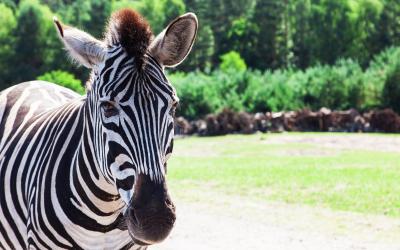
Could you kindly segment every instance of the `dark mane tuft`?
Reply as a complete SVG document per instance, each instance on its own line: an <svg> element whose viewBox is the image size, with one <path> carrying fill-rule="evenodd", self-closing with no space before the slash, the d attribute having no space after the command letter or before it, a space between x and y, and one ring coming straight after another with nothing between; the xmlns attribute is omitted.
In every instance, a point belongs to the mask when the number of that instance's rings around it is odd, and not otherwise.
<svg viewBox="0 0 400 250"><path fill-rule="evenodd" d="M133 10L129 9L122 9L122 10L115 12L111 17L106 35L106 39L109 44L114 44L118 41L130 56L134 57L137 65L140 69L143 65L144 61L144 56L152 39L153 34L148 23L140 14Z"/></svg>

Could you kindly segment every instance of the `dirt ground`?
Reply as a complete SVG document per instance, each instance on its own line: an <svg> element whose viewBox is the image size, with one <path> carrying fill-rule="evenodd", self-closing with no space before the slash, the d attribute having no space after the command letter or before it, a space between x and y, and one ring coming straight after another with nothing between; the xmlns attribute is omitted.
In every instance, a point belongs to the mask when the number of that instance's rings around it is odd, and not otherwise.
<svg viewBox="0 0 400 250"><path fill-rule="evenodd" d="M276 143L280 144L285 143L303 143L315 145L320 145L323 147L341 149L361 149L388 152L400 152L400 136L396 136L389 135L383 136L379 136L372 134L347 134L339 133L332 135L331 133L329 134L312 135L308 134L303 135L301 134L290 134L285 135L273 136L269 137L266 142L271 144Z"/></svg>
<svg viewBox="0 0 400 250"><path fill-rule="evenodd" d="M352 250L372 250L376 249L387 250L400 250L400 219L389 218L382 216L363 215L343 212L335 212L325 209L276 203L266 203L262 204L249 202L241 203L240 207L235 207L227 200L212 204L198 204L190 202L177 202L178 212L178 218L177 223L171 235L164 243L150 248L156 250L177 250L192 249L213 250L228 249L233 250L246 249L263 250L267 249L276 250L290 249L319 250L323 249Z"/></svg>
<svg viewBox="0 0 400 250"><path fill-rule="evenodd" d="M175 227L169 238L164 242L148 249L161 250L218 250L223 249L236 250L240 249L259 250L284 250L289 249L319 250L323 249L352 250L400 250L400 219L374 215L334 211L328 209L274 202L265 202L255 201L245 197L218 196L218 194L209 193L206 191L193 193L188 192L185 196L175 197L178 219ZM267 143L280 143L285 142L319 144L330 148L335 147L339 149L353 148L400 152L400 137L385 137L358 135L349 137L344 135L332 136L315 136L289 135L269 139ZM191 198L200 194L199 198Z"/></svg>

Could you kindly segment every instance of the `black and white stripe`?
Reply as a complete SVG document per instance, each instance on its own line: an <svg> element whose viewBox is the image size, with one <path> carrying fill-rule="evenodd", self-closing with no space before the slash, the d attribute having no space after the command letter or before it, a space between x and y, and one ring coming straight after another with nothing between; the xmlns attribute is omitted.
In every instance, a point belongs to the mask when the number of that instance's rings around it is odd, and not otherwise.
<svg viewBox="0 0 400 250"><path fill-rule="evenodd" d="M172 151L174 109L178 101L175 91L164 75L164 66L168 66L162 59L161 53L166 49L155 44L141 60L145 63L139 68L135 58L119 43L93 48L79 49L75 39L82 33L73 33L63 27L56 21L60 33L72 55L77 54L76 60L88 60L82 64L92 67L92 74L87 86L87 95L82 97L69 90L51 83L36 81L19 84L0 93L0 249L145 249L147 245L157 242L167 236L156 236L154 240L136 234L127 215L132 215L145 194L134 195L151 186L162 187L162 192L166 194L165 177L167 159ZM102 56L95 58L81 51L95 51ZM197 22L193 13L180 18L185 22L188 17ZM175 219L167 218L172 223L162 235L167 235ZM86 36L80 36L80 40L90 39ZM166 203L170 203L169 197L164 197ZM190 39L190 48L194 39ZM78 46L87 46L87 42ZM174 30L174 23L169 29ZM159 42L162 37L153 42Z"/></svg>

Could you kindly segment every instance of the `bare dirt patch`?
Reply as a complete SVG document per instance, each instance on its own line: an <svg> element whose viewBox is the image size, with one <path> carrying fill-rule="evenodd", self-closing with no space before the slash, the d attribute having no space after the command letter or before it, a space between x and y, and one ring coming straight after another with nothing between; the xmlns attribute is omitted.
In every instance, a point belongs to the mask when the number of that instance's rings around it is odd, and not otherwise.
<svg viewBox="0 0 400 250"><path fill-rule="evenodd" d="M377 136L369 134L347 134L339 133L337 134L319 134L321 135L313 134L303 134L305 135L297 134L284 134L277 136L271 136L266 138L265 143L274 144L296 143L300 143L316 145L332 149L354 149L369 150L385 152L400 152L400 136Z"/></svg>
<svg viewBox="0 0 400 250"><path fill-rule="evenodd" d="M344 212L335 212L328 209L294 205L272 202L254 202L243 198L227 197L214 197L208 198L208 203L188 202L178 199L177 205L178 209L178 218L176 226L170 237L164 243L150 248L158 250L208 249L206 250L228 249L232 250L247 249L261 250L268 249L274 250L279 249L341 249L358 250L369 249L396 250L400 249L400 219L395 219L382 216L366 215Z"/></svg>

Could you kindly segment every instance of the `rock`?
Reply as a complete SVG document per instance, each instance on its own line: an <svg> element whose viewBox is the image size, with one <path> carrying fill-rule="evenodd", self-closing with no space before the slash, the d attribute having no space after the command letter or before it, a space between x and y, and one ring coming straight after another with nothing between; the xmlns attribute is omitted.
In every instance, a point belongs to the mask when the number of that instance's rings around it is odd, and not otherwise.
<svg viewBox="0 0 400 250"><path fill-rule="evenodd" d="M259 112L254 115L254 124L255 128L253 128L257 131L266 132L268 124L267 117L264 113Z"/></svg>
<svg viewBox="0 0 400 250"><path fill-rule="evenodd" d="M400 118L398 114L391 109L385 109L383 110L376 110L372 112L370 119L370 125L372 130L382 132L389 132L391 133L400 132Z"/></svg>
<svg viewBox="0 0 400 250"><path fill-rule="evenodd" d="M222 135L236 133L240 133L249 134L258 131L264 132L303 131L323 131L346 132L370 132L374 131L389 132L400 132L400 116L390 109L378 110L367 112L362 115L355 109L351 109L344 111L332 111L327 108L322 108L316 112L306 109L295 112L291 111L287 112L275 112L257 113L253 115L245 112L235 112L229 109L225 109L217 115L211 114L202 119L190 122L182 117L175 118L175 134L180 135L196 134L203 135Z"/></svg>
<svg viewBox="0 0 400 250"><path fill-rule="evenodd" d="M218 124L217 116L212 114L210 114L206 116L205 120L206 126L206 130L205 135L220 135L221 133L219 123Z"/></svg>
<svg viewBox="0 0 400 250"><path fill-rule="evenodd" d="M183 117L178 117L174 119L175 125L174 124L175 131L175 135L188 135L192 133L192 127L190 123Z"/></svg>
<svg viewBox="0 0 400 250"><path fill-rule="evenodd" d="M191 132L192 134L205 135L207 134L207 124L205 120L200 119L195 121L190 122L190 123L192 130Z"/></svg>
<svg viewBox="0 0 400 250"><path fill-rule="evenodd" d="M316 112L312 112L311 110L305 109L304 110L298 111L296 114L296 118L295 125L298 131L322 131L322 123L321 116Z"/></svg>
<svg viewBox="0 0 400 250"><path fill-rule="evenodd" d="M253 116L245 112L240 112L239 114L238 112L237 120L240 134L241 133L246 134L250 134L255 132L256 130L255 122Z"/></svg>
<svg viewBox="0 0 400 250"><path fill-rule="evenodd" d="M217 118L219 126L219 130L220 134L228 134L235 133L240 131L239 121L238 120L238 114L235 112L229 109L225 109L217 115Z"/></svg>
<svg viewBox="0 0 400 250"><path fill-rule="evenodd" d="M268 131L275 132L282 132L285 130L284 127L284 116L283 112L279 112L275 113L267 112L266 115L268 123Z"/></svg>
<svg viewBox="0 0 400 250"><path fill-rule="evenodd" d="M349 109L351 110L341 111L336 111L332 112L332 125L329 129L329 131L340 132L354 132L358 131L358 125L357 127L355 123L357 117L361 117L358 111L354 109Z"/></svg>

